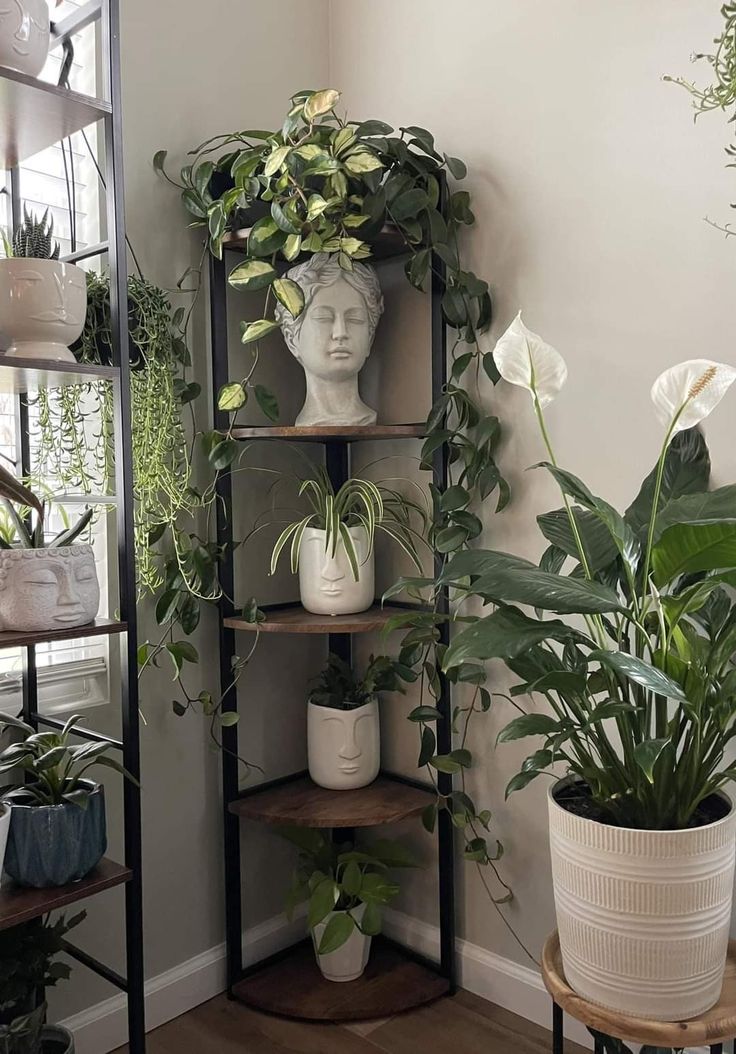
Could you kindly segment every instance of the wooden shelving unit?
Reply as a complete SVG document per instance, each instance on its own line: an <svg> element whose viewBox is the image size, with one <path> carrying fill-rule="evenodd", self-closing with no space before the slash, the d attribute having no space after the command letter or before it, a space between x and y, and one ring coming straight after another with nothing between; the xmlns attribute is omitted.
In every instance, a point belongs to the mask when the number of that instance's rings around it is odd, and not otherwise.
<svg viewBox="0 0 736 1054"><path fill-rule="evenodd" d="M242 950L243 919L241 861L241 820L268 825L288 824L331 829L335 838L350 839L355 829L381 826L418 816L434 798L434 788L384 772L371 786L355 791L329 791L315 786L304 772L240 791L238 764L238 728L244 735L248 724L244 716L236 725L224 727L222 757L228 993L235 999L270 1013L316 1021L337 1021L385 1016L431 1001L453 990L455 983L455 932L453 827L446 810L439 814L437 831L440 958L434 963L387 941L377 940L366 973L357 981L339 984L323 980L309 940L272 959L244 969ZM309 634L326 636L330 650L351 662L353 635L384 631L388 621L408 608L377 602L364 613L333 617L310 614L299 604L274 605L265 609L265 621L254 624L240 618L229 599L220 604L220 668L224 713L238 711L237 691L232 687L232 660L236 653L236 633ZM420 440L427 431L424 423L385 423L364 428L300 428L293 426L238 427L228 434L239 440L309 442L323 445L326 470L336 490L350 475L352 444L367 440L395 439ZM225 260L210 259L213 408L215 430L228 431L230 421L217 405L217 392L231 380L228 353L227 273ZM435 257L432 268L431 337L432 403L439 397L447 380L447 343L441 307L443 262ZM221 582L225 599L236 596L232 551L232 482L228 472L218 479L218 543L222 548ZM444 680L437 705L442 715L436 726L438 752L452 750L452 705L449 686ZM386 228L373 245L373 263L398 259L407 251L400 233ZM448 486L448 452L443 446L433 454L433 483L441 491ZM225 238L225 249L236 253L246 248L248 231L239 231ZM445 796L453 789L452 775L438 772L438 789ZM448 643L447 627L440 627L441 640ZM276 266L282 271L293 264L282 262ZM446 611L447 595L442 595L442 610Z"/></svg>
<svg viewBox="0 0 736 1054"><path fill-rule="evenodd" d="M37 633L0 632L0 649L24 648L23 719L33 727L63 728L63 721L39 712L36 646L50 642L107 636L120 638L120 698L123 736L119 741L81 725L74 734L87 741L106 743L111 750L119 752L124 767L137 781L140 776L135 565L133 546L133 495L127 305L128 297L123 195L119 0L89 0L57 26L51 45L55 48L94 22L99 22L103 44L100 66L107 98L91 98L0 67L0 167L9 171L13 226L22 220L21 163L78 131L101 120L104 124L107 241L89 251L74 254L75 260L107 253L110 273L112 365L95 367L71 362L50 362L0 357L0 393L15 395L19 442L17 471L25 476L33 469L28 397L43 389L105 381L110 384L115 438L115 497L102 499L116 510L118 549L119 619L99 618L87 625ZM72 944L65 943L65 952L127 995L128 1054L145 1054L141 817L140 789L136 782L124 779L122 796L124 813L124 864L105 858L84 880L67 886L41 890L22 889L10 884L0 887L0 929L9 928L117 886L125 886L125 976ZM77 504L81 496L72 494L66 500Z"/></svg>

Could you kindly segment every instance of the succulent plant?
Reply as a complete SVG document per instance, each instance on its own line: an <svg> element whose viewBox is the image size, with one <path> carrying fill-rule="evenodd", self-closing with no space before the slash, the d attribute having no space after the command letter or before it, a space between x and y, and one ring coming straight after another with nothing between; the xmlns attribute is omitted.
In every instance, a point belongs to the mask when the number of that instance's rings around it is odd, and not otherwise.
<svg viewBox="0 0 736 1054"><path fill-rule="evenodd" d="M16 545L0 535L0 549L24 548L29 549L56 548L72 545L93 519L94 509L87 509L79 518L75 524L65 529L50 540L45 539L44 531L47 509L47 503L38 498L32 491L21 483L7 470L0 466L0 501L5 508L14 528L18 540ZM15 506L35 512L35 523L29 525Z"/></svg>
<svg viewBox="0 0 736 1054"><path fill-rule="evenodd" d="M16 257L54 260L58 260L60 255L60 247L58 242L53 243L53 217L49 218L49 209L45 211L43 217L39 221L34 213L30 213L24 208L24 219L22 224L15 230L12 243L12 255Z"/></svg>

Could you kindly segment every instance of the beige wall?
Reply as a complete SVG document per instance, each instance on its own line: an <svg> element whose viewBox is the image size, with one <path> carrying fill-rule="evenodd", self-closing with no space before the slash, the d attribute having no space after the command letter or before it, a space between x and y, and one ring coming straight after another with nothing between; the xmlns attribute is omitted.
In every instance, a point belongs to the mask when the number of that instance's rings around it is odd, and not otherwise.
<svg viewBox="0 0 736 1054"><path fill-rule="evenodd" d="M648 387L661 368L697 355L734 361L731 327L736 248L704 223L702 218L729 219L728 201L734 200L733 175L723 169L727 124L718 114L693 125L685 92L660 81L665 73L689 73L689 53L706 47L719 27L718 4L693 0L547 0L400 0L331 0L331 79L351 115L430 127L442 149L466 159L478 224L464 244L468 261L493 285L497 317L488 348L521 306L527 324L555 345L569 362L570 381L548 416L560 460L613 502L624 505L655 458L660 431L648 404ZM497 731L509 714L499 699L494 717L477 727L475 748L484 760L472 777L477 792L491 807L507 853L502 865L518 897L508 916L535 953L553 924L543 782L503 803L503 788L523 752L512 747L491 748ZM500 459L513 487L514 503L499 518L487 511L485 544L536 558L543 548L534 515L560 504L547 478L523 470L544 455L525 393L503 386L487 398L504 421L506 440ZM474 871L462 865L460 933L488 949L525 961L494 915ZM718 481L734 479L733 396L708 426ZM507 684L503 671L491 671L498 689ZM412 898L428 916L430 903Z"/></svg>

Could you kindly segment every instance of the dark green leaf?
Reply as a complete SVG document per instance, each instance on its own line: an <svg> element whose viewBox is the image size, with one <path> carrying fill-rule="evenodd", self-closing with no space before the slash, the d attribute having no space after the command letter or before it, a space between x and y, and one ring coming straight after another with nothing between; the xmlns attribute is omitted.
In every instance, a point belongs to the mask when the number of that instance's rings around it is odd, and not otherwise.
<svg viewBox="0 0 736 1054"><path fill-rule="evenodd" d="M622 676L659 695L676 700L681 703L687 702L687 698L681 687L673 680L660 670L641 659L623 652L613 652L597 650L590 653L588 661L597 661Z"/></svg>
<svg viewBox="0 0 736 1054"><path fill-rule="evenodd" d="M480 619L453 639L445 655L443 669L447 671L467 661L481 661L493 658L511 659L525 652L534 645L549 639L560 641L579 638L580 633L558 620L539 621L529 618L516 608L501 608L490 615Z"/></svg>
<svg viewBox="0 0 736 1054"><path fill-rule="evenodd" d="M279 420L279 408L277 400L275 396L270 390L259 384L254 386L254 393L259 406L266 417L275 422Z"/></svg>

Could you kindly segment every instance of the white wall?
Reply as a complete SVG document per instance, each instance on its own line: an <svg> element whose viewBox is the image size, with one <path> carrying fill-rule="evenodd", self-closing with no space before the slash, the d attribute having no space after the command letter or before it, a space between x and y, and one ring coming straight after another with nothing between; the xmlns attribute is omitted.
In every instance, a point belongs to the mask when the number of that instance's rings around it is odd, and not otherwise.
<svg viewBox="0 0 736 1054"><path fill-rule="evenodd" d="M615 504L625 505L655 458L661 433L647 401L650 383L665 366L696 355L736 362L731 327L736 248L703 222L703 216L729 220L728 203L736 197L722 151L730 133L721 115L701 119L694 129L686 93L661 81L662 74L690 73L689 53L705 49L719 28L718 4L692 0L546 0L400 0L373 0L369 8L355 0L331 0L331 79L351 115L429 127L441 148L466 160L477 225L463 245L469 264L492 283L497 315L488 348L521 306L527 324L563 352L571 372L567 387L548 413L560 461ZM503 789L525 748L492 747L498 729L509 715L500 699L486 727L477 726L475 747L483 759L473 778L474 787L494 811L496 827L508 851L502 865L518 897L508 916L535 954L553 925L543 780L504 804ZM506 441L500 459L513 487L513 503L500 517L487 510L484 544L536 558L544 547L533 517L560 504L553 487L542 474L523 471L544 456L526 393L501 386L487 398L504 422ZM497 919L473 870L462 866L460 933L492 951L528 962ZM708 429L718 482L734 478L733 399L718 411ZM493 682L501 691L508 682L502 669L493 669Z"/></svg>

